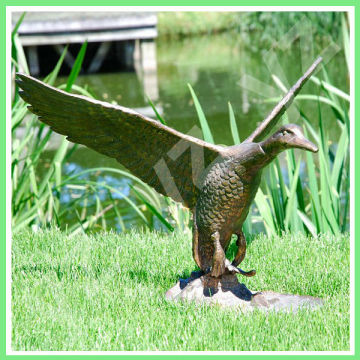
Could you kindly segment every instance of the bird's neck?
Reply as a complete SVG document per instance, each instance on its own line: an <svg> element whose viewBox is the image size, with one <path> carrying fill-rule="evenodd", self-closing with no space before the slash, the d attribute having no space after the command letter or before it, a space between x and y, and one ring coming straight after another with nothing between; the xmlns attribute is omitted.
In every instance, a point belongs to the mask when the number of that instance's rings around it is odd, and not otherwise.
<svg viewBox="0 0 360 360"><path fill-rule="evenodd" d="M283 146L276 142L271 138L263 141L259 143L260 146L264 153L262 161L263 167L267 166L267 165L275 159L279 154L280 153L285 150Z"/></svg>
<svg viewBox="0 0 360 360"><path fill-rule="evenodd" d="M237 158L238 158L240 164L247 169L247 173L249 176L253 176L259 171L263 168L267 166L270 162L274 160L275 158L283 149L277 146L273 146L273 144L265 141L260 143L245 143L241 144L238 148L239 150Z"/></svg>

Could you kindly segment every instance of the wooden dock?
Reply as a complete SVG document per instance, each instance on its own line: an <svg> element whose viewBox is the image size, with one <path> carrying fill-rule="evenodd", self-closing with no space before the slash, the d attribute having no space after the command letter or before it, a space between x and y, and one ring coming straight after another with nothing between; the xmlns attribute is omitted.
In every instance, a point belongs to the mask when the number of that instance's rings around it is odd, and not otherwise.
<svg viewBox="0 0 360 360"><path fill-rule="evenodd" d="M66 12L37 11L35 12L27 12L18 30L19 39L24 48L31 74L37 76L42 73L41 68L41 62L39 58L39 46L53 48L59 56L63 52L65 45L81 44L87 41L94 44L96 51L92 56L89 65L82 69L88 73L96 73L101 69L105 59L110 58L119 69L122 64L127 70L132 69L136 71L144 86L144 92L154 100L158 98L156 48L154 40L157 36L157 14L153 12L95 12L70 11ZM75 59L70 47L64 62L72 69ZM14 27L22 13L15 11L12 15L12 26ZM114 46L116 56L110 55L114 53Z"/></svg>
<svg viewBox="0 0 360 360"><path fill-rule="evenodd" d="M153 39L157 37L157 15L153 12L28 12L25 17L18 31L23 46L32 46L62 44L78 43L82 43L86 40L90 42L119 41L142 39ZM14 27L21 14L21 13L14 12L12 19L12 24Z"/></svg>

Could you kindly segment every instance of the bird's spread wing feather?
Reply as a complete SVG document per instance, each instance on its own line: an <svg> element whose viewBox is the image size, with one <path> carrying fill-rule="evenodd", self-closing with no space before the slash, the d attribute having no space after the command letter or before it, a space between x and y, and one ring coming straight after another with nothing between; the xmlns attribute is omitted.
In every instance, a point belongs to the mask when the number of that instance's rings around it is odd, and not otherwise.
<svg viewBox="0 0 360 360"><path fill-rule="evenodd" d="M169 196L191 208L195 205L198 192L197 182L203 169L218 157L222 155L222 147L213 145L188 135L183 134L156 121L145 117L130 109L72 94L62 91L24 74L18 74L17 84L23 89L20 94L23 99L30 104L29 109L56 132L66 136L70 141L84 145L110 157L114 158L142 180L163 194Z"/></svg>
<svg viewBox="0 0 360 360"><path fill-rule="evenodd" d="M273 109L270 113L261 123L255 130L244 142L257 142L264 139L269 133L272 129L277 123L286 110L291 104L304 85L314 72L322 61L322 57L318 57L314 62L302 76L298 80L277 105Z"/></svg>

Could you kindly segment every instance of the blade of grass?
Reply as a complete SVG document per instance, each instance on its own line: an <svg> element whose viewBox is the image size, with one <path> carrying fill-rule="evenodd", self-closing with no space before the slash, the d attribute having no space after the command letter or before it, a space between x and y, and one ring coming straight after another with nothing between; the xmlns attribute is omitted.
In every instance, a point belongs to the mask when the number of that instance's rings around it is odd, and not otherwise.
<svg viewBox="0 0 360 360"><path fill-rule="evenodd" d="M278 186L279 183L277 173L276 166L275 164L271 164L269 168L269 188L272 200L273 200L273 208L276 219L277 226L278 228L277 232L280 234L281 232L285 230L284 225L284 210L280 192L280 188Z"/></svg>
<svg viewBox="0 0 360 360"><path fill-rule="evenodd" d="M88 174L99 172L107 172L116 174L127 177L140 185L145 188L148 192L148 193L152 195L154 202L159 204L158 194L157 196L155 192L149 185L148 185L143 182L138 178L130 173L126 171L118 169L106 167L97 167L95 168L87 169L79 172L73 175L69 176L64 180L63 185L64 185L76 179Z"/></svg>
<svg viewBox="0 0 360 360"><path fill-rule="evenodd" d="M108 191L108 195L111 200L116 217L120 226L122 232L124 232L126 229L125 224L122 217L117 205L118 203L113 197L110 191Z"/></svg>
<svg viewBox="0 0 360 360"><path fill-rule="evenodd" d="M63 51L55 67L51 72L51 73L46 76L43 81L48 84L51 85L53 85L59 73L61 67L65 58L68 48L68 46L66 46Z"/></svg>
<svg viewBox="0 0 360 360"><path fill-rule="evenodd" d="M230 102L228 102L229 115L230 121L230 127L233 140L234 144L236 145L241 143L239 135L234 112Z"/></svg>
<svg viewBox="0 0 360 360"><path fill-rule="evenodd" d="M347 171L347 175L349 175L345 177L345 191L344 189L345 195L345 200L343 209L343 213L341 221L342 226L341 227L341 231L344 233L347 229L347 217L349 205L350 190L349 192L350 186L350 181L349 171Z"/></svg>
<svg viewBox="0 0 360 360"><path fill-rule="evenodd" d="M20 26L23 21L26 14L26 12L23 12L16 23L11 33L11 37L13 42L14 37L17 33Z"/></svg>
<svg viewBox="0 0 360 360"><path fill-rule="evenodd" d="M343 45L346 62L348 70L349 72L350 70L350 46L349 33L347 25L347 22L345 17L345 13L344 12L341 16L342 35L343 41Z"/></svg>
<svg viewBox="0 0 360 360"><path fill-rule="evenodd" d="M76 180L76 178L78 174L75 174L71 182L72 185L78 185L91 186L96 190L92 191L95 193L98 188L100 187L117 194L120 195L123 200L129 204L131 208L135 211L148 227L150 225L149 224L146 218L142 212L140 211L138 207L129 197L119 190L105 183L100 184L94 181L88 180ZM61 185L64 186L69 180L70 179L66 179Z"/></svg>
<svg viewBox="0 0 360 360"><path fill-rule="evenodd" d="M69 76L68 79L66 86L65 91L69 92L72 88L72 86L76 80L79 73L80 73L83 61L85 56L87 45L87 41L85 41L82 45L77 56Z"/></svg>
<svg viewBox="0 0 360 360"><path fill-rule="evenodd" d="M24 73L29 74L30 74L23 47L21 43L17 34L14 37L13 42L16 50L17 56L17 62L19 66L22 69L16 69L18 70L22 70Z"/></svg>
<svg viewBox="0 0 360 360"><path fill-rule="evenodd" d="M321 86L329 92L329 94L332 93L337 96L343 99L348 102L350 102L350 96L346 93L343 91L332 85L328 82L320 79L313 75L309 80L320 86ZM323 68L323 71L326 71L325 68Z"/></svg>
<svg viewBox="0 0 360 360"><path fill-rule="evenodd" d="M214 144L214 140L207 121L199 101L193 89L189 83L188 82L188 86L193 99L194 103L197 113L202 130L204 138L205 141Z"/></svg>
<svg viewBox="0 0 360 360"><path fill-rule="evenodd" d="M311 235L315 238L317 238L317 231L315 226L311 221L301 210L297 209L297 213L299 217L300 217L304 224L307 229Z"/></svg>
<svg viewBox="0 0 360 360"><path fill-rule="evenodd" d="M48 217L48 222L52 222L50 221L55 217L56 224L60 229L60 223L58 215L58 211L55 200L53 196L52 190L50 184L51 183L48 183L49 201L48 206L48 210L49 214L51 212ZM52 216L52 211L54 214L54 216Z"/></svg>
<svg viewBox="0 0 360 360"><path fill-rule="evenodd" d="M94 98L94 95L88 91L83 87L79 86L75 84L73 84L71 90L76 92L84 96L86 96L90 98ZM67 86L66 84L62 84L57 87L60 88L58 89L65 90Z"/></svg>
<svg viewBox="0 0 360 360"><path fill-rule="evenodd" d="M44 150L49 143L52 134L52 130L50 129L49 128L47 132L41 141L36 147L35 150L30 154L31 158L34 163L37 163Z"/></svg>
<svg viewBox="0 0 360 360"><path fill-rule="evenodd" d="M48 182L52 183L51 182L51 180L50 180L54 173L57 168L57 171L56 176L62 176L57 173L62 170L61 169L61 165L59 169L59 164L61 164L64 157L66 153L68 146L69 142L67 141L65 137L62 137L62 141L51 162L48 170L44 176L39 188L40 193L42 193L46 187Z"/></svg>
<svg viewBox="0 0 360 360"><path fill-rule="evenodd" d="M246 218L246 219L243 224L243 228L242 229L244 233L246 238L250 238L252 234L252 220L251 222L252 217L251 210L250 210Z"/></svg>
<svg viewBox="0 0 360 360"><path fill-rule="evenodd" d="M12 158L12 162L17 162L19 161L19 157L21 153L28 144L32 138L34 134L33 135L33 131L31 131L24 135L26 136L20 141L17 139L18 141L13 141L13 146L11 158Z"/></svg>
<svg viewBox="0 0 360 360"><path fill-rule="evenodd" d="M320 233L323 229L321 214L321 210L319 193L317 181L317 177L315 171L316 168L314 162L313 158L313 154L309 152L306 152L307 164L308 175L311 200L313 205L311 208L313 221L316 223L317 233ZM304 131L305 138L309 137L305 128Z"/></svg>
<svg viewBox="0 0 360 360"><path fill-rule="evenodd" d="M167 125L165 120L162 117L157 110L155 106L151 100L148 96L146 96L148 101L148 102L152 108L157 118L163 125Z"/></svg>
<svg viewBox="0 0 360 360"><path fill-rule="evenodd" d="M344 114L343 110L330 99L326 97L309 94L299 94L301 95L297 95L296 100L302 100L319 101L323 103L331 106L341 118L344 118ZM273 98L268 98L263 100L264 103L277 103L282 99L279 97L275 97Z"/></svg>
<svg viewBox="0 0 360 360"><path fill-rule="evenodd" d="M335 159L333 165L331 176L331 182L332 184L336 189L338 193L340 192L340 188L342 176L342 172L343 166L348 150L349 141L346 128L347 127L343 126L340 138L338 144Z"/></svg>
<svg viewBox="0 0 360 360"><path fill-rule="evenodd" d="M26 214L26 216L22 219L13 218L12 227L12 232L14 233L24 228L30 224L38 215L37 210L36 208L33 208L31 214Z"/></svg>
<svg viewBox="0 0 360 360"><path fill-rule="evenodd" d="M279 158L276 158L275 161L276 168L277 172L278 180L280 186L281 194L281 201L284 207L285 203L286 204L288 196L288 193L289 191L286 185L282 174L282 170L280 164Z"/></svg>
<svg viewBox="0 0 360 360"><path fill-rule="evenodd" d="M132 189L134 189L139 193L141 194L143 198L145 198L147 202L148 202L155 208L160 209L159 212L161 211L161 206L160 201L158 201L158 197L154 203L154 199L151 192L146 191L144 188L136 184L135 184L131 186L134 188Z"/></svg>
<svg viewBox="0 0 360 360"><path fill-rule="evenodd" d="M289 225L290 216L293 214L294 210L294 206L296 195L296 190L300 167L300 158L295 169L291 183L289 196L288 201L286 207L285 218L284 222L285 228L286 230L290 230Z"/></svg>
<svg viewBox="0 0 360 360"><path fill-rule="evenodd" d="M262 217L264 221L265 227L269 236L277 234L276 233L276 229L270 207L262 190L259 188L255 197L255 202L260 214Z"/></svg>
<svg viewBox="0 0 360 360"><path fill-rule="evenodd" d="M287 93L288 91L287 87L286 87L280 79L279 77L278 77L274 74L271 75L274 82L277 86L282 92Z"/></svg>
<svg viewBox="0 0 360 360"><path fill-rule="evenodd" d="M336 219L336 209L334 209L334 204L337 208L336 200L333 196L333 192L331 190L332 185L328 169L327 164L322 147L319 147L320 167L320 174L321 194L322 212L333 234L338 235L340 232Z"/></svg>
<svg viewBox="0 0 360 360"><path fill-rule="evenodd" d="M86 227L89 225L90 221L82 221L78 212L76 208L75 211L75 213L78 221L78 225L69 229L69 235L70 237L75 235L81 232L84 234L86 233ZM86 224L84 228L83 224Z"/></svg>
<svg viewBox="0 0 360 360"><path fill-rule="evenodd" d="M37 183L34 166L32 165L30 158L28 161L27 159L29 171L29 180L34 198L35 204L36 207L38 212L39 218L40 221L44 223L46 222L46 220L44 216L44 212L42 206L42 205L39 201L39 197L40 199Z"/></svg>
<svg viewBox="0 0 360 360"><path fill-rule="evenodd" d="M160 221L162 223L166 226L166 228L172 232L174 231L174 229L172 225L163 217L155 207L151 204L138 192L137 192L133 186L131 186L132 189L136 195L146 206Z"/></svg>
<svg viewBox="0 0 360 360"><path fill-rule="evenodd" d="M13 134L16 128L20 125L21 125L23 120L28 111L26 104L23 103L22 100L18 101L24 105L15 112L16 113L12 112L12 134Z"/></svg>
<svg viewBox="0 0 360 360"><path fill-rule="evenodd" d="M27 12L23 12L14 27L14 28L11 33L11 56L13 61L12 62L12 68L13 70L13 64L15 68L15 72L17 72L19 68L18 61L18 56L17 51L15 38L16 38L18 30ZM14 103L15 103L19 100L18 91L18 86L19 85L15 84L15 92Z"/></svg>

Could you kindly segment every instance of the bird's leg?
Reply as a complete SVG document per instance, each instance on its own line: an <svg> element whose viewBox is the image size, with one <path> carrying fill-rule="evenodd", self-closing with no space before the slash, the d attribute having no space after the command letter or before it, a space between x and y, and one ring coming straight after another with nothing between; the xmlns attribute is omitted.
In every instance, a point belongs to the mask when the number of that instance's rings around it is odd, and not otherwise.
<svg viewBox="0 0 360 360"><path fill-rule="evenodd" d="M238 246L237 252L233 261L230 265L230 261L227 265L226 263L226 268L231 272L235 272L243 275L248 277L253 276L257 273L255 272L257 271L253 270L247 272L242 270L236 267L243 261L244 257L245 259L246 249L246 240L244 235L243 232L238 232L237 234L236 232L237 238L237 243L236 241L237 248Z"/></svg>
<svg viewBox="0 0 360 360"><path fill-rule="evenodd" d="M210 275L214 277L220 277L225 271L225 259L226 259L224 251L220 243L220 235L218 231L217 231L211 235L211 239L212 239L214 245L214 249L213 260L212 269Z"/></svg>
<svg viewBox="0 0 360 360"><path fill-rule="evenodd" d="M237 252L234 259L232 263L232 265L236 267L242 262L245 257L246 251L246 240L244 235L243 232L238 232L240 233L236 233L237 239L236 243L237 247Z"/></svg>

